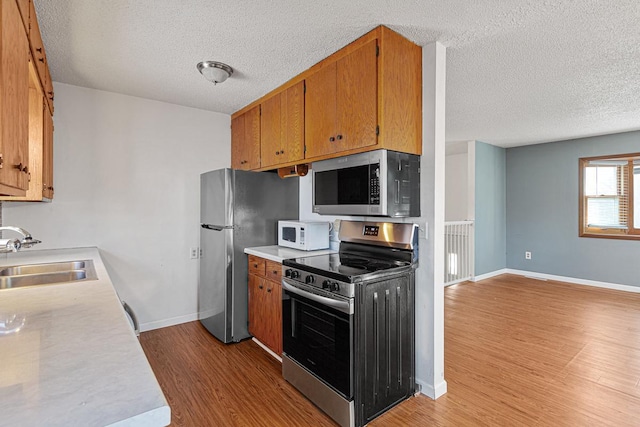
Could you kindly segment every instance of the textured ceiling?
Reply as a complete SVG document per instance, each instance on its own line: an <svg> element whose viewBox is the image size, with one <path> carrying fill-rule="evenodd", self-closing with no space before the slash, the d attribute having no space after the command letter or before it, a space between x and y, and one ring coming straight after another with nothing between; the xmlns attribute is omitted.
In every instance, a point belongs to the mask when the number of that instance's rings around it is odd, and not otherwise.
<svg viewBox="0 0 640 427"><path fill-rule="evenodd" d="M437 40L447 47L447 141L478 140L505 147L640 129L640 2L636 0L365 0L267 1L225 0L34 0L54 81L120 93L230 114L271 90L378 25L385 24L421 46ZM215 87L199 74L195 65L204 59L224 62L236 69L232 79Z"/></svg>

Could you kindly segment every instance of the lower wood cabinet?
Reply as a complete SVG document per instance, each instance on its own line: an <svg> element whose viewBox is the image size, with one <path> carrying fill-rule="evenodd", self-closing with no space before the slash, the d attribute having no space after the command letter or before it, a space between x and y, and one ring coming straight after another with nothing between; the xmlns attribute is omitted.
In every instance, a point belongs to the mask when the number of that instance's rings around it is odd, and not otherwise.
<svg viewBox="0 0 640 427"><path fill-rule="evenodd" d="M281 304L282 292L280 279L281 275L281 264L276 262L249 255L248 298L248 310L249 332L258 340L279 356L282 352L282 308Z"/></svg>

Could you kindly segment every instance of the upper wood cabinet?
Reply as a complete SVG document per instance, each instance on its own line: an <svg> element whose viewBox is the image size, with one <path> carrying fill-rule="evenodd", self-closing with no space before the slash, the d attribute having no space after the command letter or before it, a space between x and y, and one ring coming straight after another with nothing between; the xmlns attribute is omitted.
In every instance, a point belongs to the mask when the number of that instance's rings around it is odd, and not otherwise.
<svg viewBox="0 0 640 427"><path fill-rule="evenodd" d="M304 159L304 98L304 81L298 83L262 102L261 107L261 168L268 167Z"/></svg>
<svg viewBox="0 0 640 427"><path fill-rule="evenodd" d="M29 33L29 25L30 9L32 0L16 0L19 10L23 23L26 32Z"/></svg>
<svg viewBox="0 0 640 427"><path fill-rule="evenodd" d="M261 159L254 161L248 169L267 170L377 149L386 149L420 155L422 150L422 50L419 46L381 25L273 91L232 115L233 121L260 105L263 110L260 155ZM289 117L290 113L283 110L283 97L300 84L305 84L303 116L304 140L302 156L287 157L287 139L283 137L283 117ZM232 148L233 152L244 150L238 146L247 142L235 132L232 136Z"/></svg>
<svg viewBox="0 0 640 427"><path fill-rule="evenodd" d="M305 109L309 118L305 132L305 139L307 147L306 157L312 158L373 145L377 143L377 44L375 39L333 63L329 64L306 79Z"/></svg>
<svg viewBox="0 0 640 427"><path fill-rule="evenodd" d="M0 73L0 165L0 200L33 201L50 200L53 196L53 88L40 33L32 0L1 0L0 54L1 58Z"/></svg>
<svg viewBox="0 0 640 427"><path fill-rule="evenodd" d="M28 157L29 107L29 48L27 35L17 3L12 0L1 0L0 5L0 155L0 194L21 196L25 195L29 180Z"/></svg>
<svg viewBox="0 0 640 427"><path fill-rule="evenodd" d="M260 106L258 105L243 114L232 119L231 124L232 150L232 158L231 160L232 168L236 169L251 170L260 168Z"/></svg>

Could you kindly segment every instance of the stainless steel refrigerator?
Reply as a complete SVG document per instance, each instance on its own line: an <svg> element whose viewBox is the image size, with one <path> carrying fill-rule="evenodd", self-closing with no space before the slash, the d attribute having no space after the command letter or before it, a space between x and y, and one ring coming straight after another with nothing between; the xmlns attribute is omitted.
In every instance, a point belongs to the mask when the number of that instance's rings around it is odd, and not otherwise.
<svg viewBox="0 0 640 427"><path fill-rule="evenodd" d="M244 248L277 244L277 221L281 219L298 219L298 178L281 179L276 173L243 171L228 169L221 169L201 174L201 215L200 244L201 250L198 296L198 313L200 321L210 333L225 343L236 342L248 337L248 263Z"/></svg>

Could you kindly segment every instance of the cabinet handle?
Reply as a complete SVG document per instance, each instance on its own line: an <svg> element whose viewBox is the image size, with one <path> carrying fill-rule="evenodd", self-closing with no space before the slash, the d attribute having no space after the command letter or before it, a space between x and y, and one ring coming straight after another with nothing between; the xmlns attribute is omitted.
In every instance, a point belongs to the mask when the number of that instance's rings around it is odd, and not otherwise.
<svg viewBox="0 0 640 427"><path fill-rule="evenodd" d="M42 48L36 48L36 51L40 53L42 52Z"/></svg>
<svg viewBox="0 0 640 427"><path fill-rule="evenodd" d="M19 172L27 173L28 175L28 167L25 165L24 167L22 163L17 164L19 165L15 165L15 168L19 170Z"/></svg>
<svg viewBox="0 0 640 427"><path fill-rule="evenodd" d="M340 140L344 137L340 134L338 136L337 134L337 139Z"/></svg>
<svg viewBox="0 0 640 427"><path fill-rule="evenodd" d="M330 142L334 142L335 140L335 139L332 135L329 139Z"/></svg>
<svg viewBox="0 0 640 427"><path fill-rule="evenodd" d="M44 58L38 58L39 61L43 63L44 63Z"/></svg>

